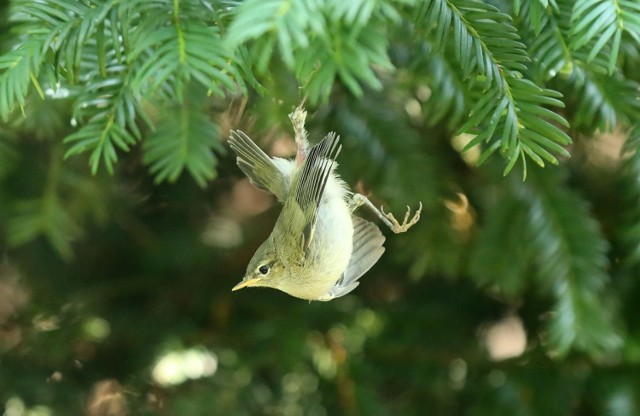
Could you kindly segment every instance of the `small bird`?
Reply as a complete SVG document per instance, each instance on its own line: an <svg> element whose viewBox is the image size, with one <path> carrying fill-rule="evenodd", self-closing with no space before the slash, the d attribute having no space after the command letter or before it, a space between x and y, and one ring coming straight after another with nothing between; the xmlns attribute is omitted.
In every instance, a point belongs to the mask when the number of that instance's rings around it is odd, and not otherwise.
<svg viewBox="0 0 640 416"><path fill-rule="evenodd" d="M275 195L283 207L271 234L257 250L248 265L245 276L231 291L235 291L247 287L268 287L280 290L294 297L309 300L328 301L348 294L359 284L358 279L376 263L385 250L383 246L385 238L376 225L354 215L353 211L364 203L395 233L405 232L420 219L422 204L411 219L409 206L402 225L398 222L392 214L379 210L363 195L349 191L348 187L335 171L337 164L336 159L341 150L339 137L334 133L330 133L310 149L305 128L306 111L300 105L289 117L293 125L297 150L295 159L270 158L242 131L232 131L229 144L237 156L237 164L255 186Z"/></svg>

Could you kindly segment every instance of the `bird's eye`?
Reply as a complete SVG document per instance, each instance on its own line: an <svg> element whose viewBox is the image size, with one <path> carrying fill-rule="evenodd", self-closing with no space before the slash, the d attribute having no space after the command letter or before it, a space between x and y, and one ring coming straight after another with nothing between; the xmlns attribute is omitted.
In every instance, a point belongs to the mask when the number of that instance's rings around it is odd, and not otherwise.
<svg viewBox="0 0 640 416"><path fill-rule="evenodd" d="M262 275L266 275L269 271L269 266L265 265L261 265L258 270Z"/></svg>

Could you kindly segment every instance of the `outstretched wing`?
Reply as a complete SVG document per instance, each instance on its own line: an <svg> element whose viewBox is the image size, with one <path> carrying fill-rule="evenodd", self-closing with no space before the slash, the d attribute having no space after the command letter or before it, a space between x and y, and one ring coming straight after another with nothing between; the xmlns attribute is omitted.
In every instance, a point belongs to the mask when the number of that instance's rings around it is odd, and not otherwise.
<svg viewBox="0 0 640 416"><path fill-rule="evenodd" d="M298 179L293 185L292 193L304 216L305 222L303 230L303 249L305 252L313 238L320 203L327 183L332 173L335 160L341 149L339 142L339 137L334 133L330 133L317 144L312 147L305 161Z"/></svg>
<svg viewBox="0 0 640 416"><path fill-rule="evenodd" d="M289 180L270 158L243 132L238 130L233 130L229 142L232 149L237 154L237 164L255 186L263 190L268 191L274 194L280 202L284 202L286 197L287 191L289 185L288 180Z"/></svg>
<svg viewBox="0 0 640 416"><path fill-rule="evenodd" d="M354 229L353 242L353 250L352 255L346 270L342 276L330 290L318 300L327 301L346 295L356 288L359 284L358 279L372 267L379 259L386 249L383 246L385 238L376 225L359 217L353 216Z"/></svg>

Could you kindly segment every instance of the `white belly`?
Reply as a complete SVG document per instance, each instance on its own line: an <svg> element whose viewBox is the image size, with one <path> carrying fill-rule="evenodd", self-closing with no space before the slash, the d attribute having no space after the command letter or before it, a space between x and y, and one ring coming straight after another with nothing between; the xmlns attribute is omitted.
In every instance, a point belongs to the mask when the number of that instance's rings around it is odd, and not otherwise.
<svg viewBox="0 0 640 416"><path fill-rule="evenodd" d="M304 278L297 277L298 284L295 293L289 293L297 297L314 300L326 294L335 284L347 268L351 256L353 245L353 224L350 211L345 201L345 192L344 183L339 179L331 177L328 182L319 208L316 226L312 241L305 261L307 269Z"/></svg>

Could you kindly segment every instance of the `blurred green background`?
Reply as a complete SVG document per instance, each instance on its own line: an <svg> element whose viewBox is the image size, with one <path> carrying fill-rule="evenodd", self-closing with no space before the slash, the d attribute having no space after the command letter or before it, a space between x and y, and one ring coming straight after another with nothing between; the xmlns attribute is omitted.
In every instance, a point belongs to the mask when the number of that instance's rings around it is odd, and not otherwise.
<svg viewBox="0 0 640 416"><path fill-rule="evenodd" d="M0 412L3 416L110 415L640 415L640 157L636 150L640 140L640 7L634 2L600 0L444 1L162 1L41 0L4 2L0 9ZM232 293L256 247L269 235L280 209L273 197L254 188L241 173L226 142L230 128L246 131L267 153L289 158L296 151L287 114L306 99L311 143L333 130L342 136L339 172L349 185L399 216L422 201L423 219L405 235L387 234L386 253L349 296L326 303L300 301L272 289L248 289ZM375 220L362 208L357 214Z"/></svg>

